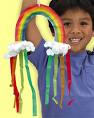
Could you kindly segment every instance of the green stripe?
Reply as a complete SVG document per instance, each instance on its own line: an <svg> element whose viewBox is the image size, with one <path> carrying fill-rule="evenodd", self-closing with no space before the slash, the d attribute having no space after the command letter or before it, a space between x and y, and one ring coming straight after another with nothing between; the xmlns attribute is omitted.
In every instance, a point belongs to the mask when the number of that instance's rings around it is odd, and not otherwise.
<svg viewBox="0 0 94 118"><path fill-rule="evenodd" d="M52 56L48 56L48 60L46 74L46 87L45 100L45 104L48 104L49 102L50 89L50 78L51 68L53 57Z"/></svg>
<svg viewBox="0 0 94 118"><path fill-rule="evenodd" d="M32 93L33 107L33 116L36 116L37 114L37 107L36 98L36 94L34 88L32 84L30 73L30 71L28 65L28 61L27 52L25 48L24 52L25 64L25 65L27 73L28 80Z"/></svg>

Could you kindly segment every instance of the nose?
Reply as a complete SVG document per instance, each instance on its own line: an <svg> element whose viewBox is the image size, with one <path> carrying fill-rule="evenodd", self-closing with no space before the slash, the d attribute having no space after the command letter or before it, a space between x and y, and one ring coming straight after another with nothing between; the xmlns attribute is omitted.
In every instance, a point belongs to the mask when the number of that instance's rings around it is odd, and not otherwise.
<svg viewBox="0 0 94 118"><path fill-rule="evenodd" d="M81 32L80 27L78 25L74 25L71 29L71 33L74 34L80 34Z"/></svg>

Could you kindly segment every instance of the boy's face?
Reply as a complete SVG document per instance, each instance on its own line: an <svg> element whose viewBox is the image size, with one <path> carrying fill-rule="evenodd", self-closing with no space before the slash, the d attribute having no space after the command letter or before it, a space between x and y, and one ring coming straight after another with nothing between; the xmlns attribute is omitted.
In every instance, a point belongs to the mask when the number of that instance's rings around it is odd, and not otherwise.
<svg viewBox="0 0 94 118"><path fill-rule="evenodd" d="M92 20L89 14L86 12L78 8L74 8L76 9L70 9L65 12L61 17L61 18L63 21L64 26L65 30L66 41L65 42L69 44L70 44L71 48L72 51L75 52L79 52L85 50L86 46L89 42L92 36L94 35L93 28Z"/></svg>

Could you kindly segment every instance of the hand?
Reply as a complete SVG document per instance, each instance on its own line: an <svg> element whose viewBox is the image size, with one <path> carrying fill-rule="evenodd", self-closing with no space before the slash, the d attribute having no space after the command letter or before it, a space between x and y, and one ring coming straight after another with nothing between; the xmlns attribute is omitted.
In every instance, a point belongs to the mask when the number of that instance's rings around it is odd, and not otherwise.
<svg viewBox="0 0 94 118"><path fill-rule="evenodd" d="M28 41L19 41L21 42L16 42L12 44L11 43L8 47L9 52L4 56L7 58L13 57L20 53L20 51L24 50L25 49L26 49L28 53L30 51L34 52L35 50L35 48L32 42Z"/></svg>
<svg viewBox="0 0 94 118"><path fill-rule="evenodd" d="M67 54L68 50L71 48L69 44L61 43L55 42L57 41L49 42L49 41L45 43L44 46L45 48L49 48L47 50L47 55L52 55L53 57L54 54L59 55L59 54L63 55L63 56Z"/></svg>
<svg viewBox="0 0 94 118"><path fill-rule="evenodd" d="M49 6L49 5L52 0L37 0L37 3L40 4L46 5Z"/></svg>

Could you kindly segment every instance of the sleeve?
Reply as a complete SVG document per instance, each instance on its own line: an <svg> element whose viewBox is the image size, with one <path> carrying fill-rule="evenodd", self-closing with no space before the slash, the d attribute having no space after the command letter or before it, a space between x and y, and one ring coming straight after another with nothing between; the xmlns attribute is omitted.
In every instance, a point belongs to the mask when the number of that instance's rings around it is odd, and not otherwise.
<svg viewBox="0 0 94 118"><path fill-rule="evenodd" d="M33 52L30 54L28 56L29 61L33 64L34 64L34 65L38 70L39 66L41 67L45 60L46 57L47 59L46 48L44 46L45 41L43 40L41 40L40 44L36 47L35 52Z"/></svg>

